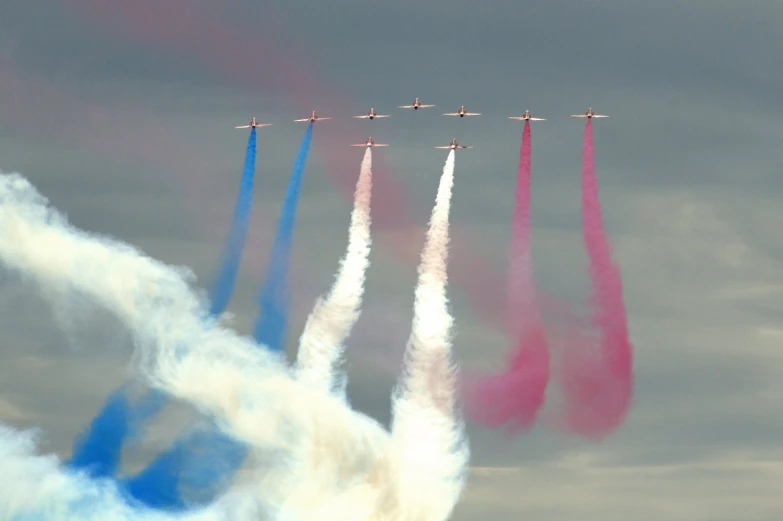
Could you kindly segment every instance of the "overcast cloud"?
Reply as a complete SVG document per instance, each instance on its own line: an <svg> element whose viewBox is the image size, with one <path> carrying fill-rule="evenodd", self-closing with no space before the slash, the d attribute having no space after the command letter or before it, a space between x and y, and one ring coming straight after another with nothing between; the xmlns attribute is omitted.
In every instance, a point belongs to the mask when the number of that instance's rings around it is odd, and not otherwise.
<svg viewBox="0 0 783 521"><path fill-rule="evenodd" d="M76 226L126 240L167 263L191 265L206 288L213 277L239 183L246 136L231 129L253 115L276 124L259 131L256 200L250 241L231 308L238 330L249 333L257 310L255 301L286 182L304 128L288 122L318 107L346 121L318 127L307 168L295 240L293 341L297 338L314 298L328 287L345 245L350 205L327 173L326 154L336 154L351 180L358 174L360 155L334 147L372 136L393 146L377 153L408 195L413 228L395 229L391 221L375 235L365 311L349 344L351 400L356 408L387 421L390 394L409 327L416 265L397 261L386 238L393 233L409 234L413 250L419 250L444 156L430 148L455 138L476 148L457 157L453 218L455 229L501 275L504 268L521 125L505 118L528 109L548 120L533 127L535 276L542 290L579 305L589 289L579 219L579 178L582 125L566 117L590 106L612 117L595 123L596 160L605 220L622 273L631 334L635 347L636 399L624 425L600 444L560 434L543 421L528 435L515 440L470 426L474 472L453 520L620 521L779 521L783 509L782 318L783 248L781 241L783 70L778 64L783 45L783 6L779 2L695 0L688 2L449 0L369 2L365 0L274 2L233 0L211 10L249 46L257 36L279 45L272 50L313 75L316 85L283 87L282 74L262 60L234 70L204 58L196 49L144 42L118 25L100 26L81 0L4 1L0 9L0 170L23 172ZM0 278L0 421L20 427L39 425L47 432L48 447L67 457L72 441L127 372L128 343L121 330L96 312L81 328L65 331L32 290L11 279ZM469 369L500 367L508 341L480 316L465 290L451 288L458 331L455 348L458 360ZM153 432L152 446L162 445L181 423L176 415ZM457 122L438 114L463 104L484 116ZM411 115L393 108L417 97L438 107ZM368 123L347 120L372 106L394 117ZM155 18L158 1L134 0ZM149 456L137 450L135 464ZM211 4L193 1L194 11Z"/></svg>

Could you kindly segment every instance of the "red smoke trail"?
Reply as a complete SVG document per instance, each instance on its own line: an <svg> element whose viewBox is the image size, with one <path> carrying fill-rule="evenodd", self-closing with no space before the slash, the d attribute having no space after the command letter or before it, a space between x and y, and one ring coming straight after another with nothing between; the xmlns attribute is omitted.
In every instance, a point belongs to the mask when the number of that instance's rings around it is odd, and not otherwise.
<svg viewBox="0 0 783 521"><path fill-rule="evenodd" d="M99 23L98 27L114 39L123 33L144 44L165 45L174 50L195 54L210 68L219 80L275 91L293 97L299 110L306 115L316 104L321 115L343 114L356 109L341 93L343 89L329 88L317 82L312 72L316 69L288 48L284 50L279 34L283 25L280 12L270 12L271 6L265 6L263 31L255 30L251 35L241 28L228 26L210 9L186 0L158 0L154 2L138 0L63 0L63 4L87 14ZM395 255L409 265L418 265L420 244L410 241L410 230L419 227L408 217L410 204L403 187L395 181L379 158L374 163L374 189L383 195L374 204L373 223L378 232L376 236L385 253ZM471 297L473 309L486 319L496 324L502 323L503 309L498 297L504 291L505 281L492 267L487 258L479 256L474 245L456 230L452 235L451 249L454 261L450 267L451 279ZM355 167L347 155L339 152L354 132L340 119L328 122L331 131L322 135L319 156L327 159L327 169L335 183L350 200L353 196Z"/></svg>
<svg viewBox="0 0 783 521"><path fill-rule="evenodd" d="M600 349L567 351L564 355L563 366L564 378L563 385L566 397L566 420L570 430L586 436L599 438L613 431L624 420L632 395L632 346L629 340L626 315L622 294L622 283L619 270L612 260L610 247L603 228L597 181L594 168L592 122L589 118L585 128L583 148L582 183L583 235L589 258L593 292L591 307L593 312L592 325L599 330Z"/></svg>
<svg viewBox="0 0 783 521"><path fill-rule="evenodd" d="M524 431L531 427L544 400L549 377L549 356L545 329L540 314L533 279L530 241L531 233L530 210L531 188L531 142L530 121L525 121L520 152L508 272L508 328L510 335L518 341L516 350L510 358L504 373L475 379L472 383L466 399L468 417L478 423L491 427L506 425L514 432Z"/></svg>

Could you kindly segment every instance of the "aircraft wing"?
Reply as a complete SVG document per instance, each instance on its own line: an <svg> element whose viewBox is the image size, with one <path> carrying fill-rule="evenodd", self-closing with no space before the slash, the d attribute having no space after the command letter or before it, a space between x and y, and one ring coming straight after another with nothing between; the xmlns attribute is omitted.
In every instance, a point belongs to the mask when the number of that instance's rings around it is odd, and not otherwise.
<svg viewBox="0 0 783 521"><path fill-rule="evenodd" d="M435 107L435 105L431 104L427 104L425 105L419 105L420 108L428 108Z"/></svg>
<svg viewBox="0 0 783 521"><path fill-rule="evenodd" d="M600 115L594 114L593 117L596 118L601 118L610 117L607 115Z"/></svg>
<svg viewBox="0 0 783 521"><path fill-rule="evenodd" d="M466 112L465 114L464 112L464 116L475 116L482 115L479 113L470 113Z"/></svg>
<svg viewBox="0 0 783 521"><path fill-rule="evenodd" d="M416 108L412 105L405 105L403 106L398 106L398 108Z"/></svg>
<svg viewBox="0 0 783 521"><path fill-rule="evenodd" d="M454 112L456 113L445 113L442 115L447 116L458 116L461 114Z"/></svg>
<svg viewBox="0 0 783 521"><path fill-rule="evenodd" d="M572 115L569 117L580 118L587 118L588 116L583 114L579 114L577 115Z"/></svg>
<svg viewBox="0 0 783 521"><path fill-rule="evenodd" d="M458 145L458 148L465 149L470 149L474 147L470 146L464 146L460 145L459 147Z"/></svg>
<svg viewBox="0 0 783 521"><path fill-rule="evenodd" d="M541 118L531 117L532 118L528 118L532 121L545 121L545 118Z"/></svg>
<svg viewBox="0 0 783 521"><path fill-rule="evenodd" d="M246 125L242 126L236 126L235 129L239 129L250 128L250 125Z"/></svg>
<svg viewBox="0 0 783 521"><path fill-rule="evenodd" d="M317 120L329 120L333 118L330 117L318 117Z"/></svg>
<svg viewBox="0 0 783 521"><path fill-rule="evenodd" d="M440 149L448 149L452 147L450 146L437 146L433 148Z"/></svg>
<svg viewBox="0 0 783 521"><path fill-rule="evenodd" d="M366 144L352 144L349 146L356 147L365 147L368 145Z"/></svg>
<svg viewBox="0 0 783 521"><path fill-rule="evenodd" d="M310 118L306 118L304 119L299 119L293 121L295 122L309 122L310 120Z"/></svg>
<svg viewBox="0 0 783 521"><path fill-rule="evenodd" d="M353 116L353 118L360 119L366 119L370 117L369 115L362 115L360 116ZM379 116L374 116L377 117Z"/></svg>
<svg viewBox="0 0 783 521"><path fill-rule="evenodd" d="M373 117L378 118L386 118L391 116L389 115L376 115Z"/></svg>
<svg viewBox="0 0 783 521"><path fill-rule="evenodd" d="M390 145L386 144L374 144L371 146L380 147L386 147Z"/></svg>

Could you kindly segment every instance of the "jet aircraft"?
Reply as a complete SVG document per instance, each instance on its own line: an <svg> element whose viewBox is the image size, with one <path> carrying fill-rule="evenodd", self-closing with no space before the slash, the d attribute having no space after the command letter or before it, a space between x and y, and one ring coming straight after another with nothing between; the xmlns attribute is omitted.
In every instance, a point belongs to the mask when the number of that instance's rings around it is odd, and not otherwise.
<svg viewBox="0 0 783 521"><path fill-rule="evenodd" d="M250 124L235 127L236 129L253 128L258 128L267 126L271 126L273 124L266 124L258 123L256 118L254 116L251 120Z"/></svg>
<svg viewBox="0 0 783 521"><path fill-rule="evenodd" d="M569 117L582 118L586 118L590 119L594 117L598 118L602 118L609 117L608 115L604 115L596 114L593 112L592 108L588 108L588 110L584 113L586 114L580 114L572 115Z"/></svg>
<svg viewBox="0 0 783 521"><path fill-rule="evenodd" d="M459 111L451 113L446 113L442 115L449 116L457 116L461 117L468 116L475 116L482 115L479 113L474 113L466 112L465 107L461 106L459 110Z"/></svg>
<svg viewBox="0 0 783 521"><path fill-rule="evenodd" d="M426 108L435 107L435 105L427 104L421 104L419 100L419 98L415 98L412 105L406 105L397 107L400 108L409 109L411 108L415 110L417 110L420 108Z"/></svg>
<svg viewBox="0 0 783 521"><path fill-rule="evenodd" d="M468 146L460 145L458 144L456 139L452 139L450 144L446 146L437 146L433 148L440 149L453 149L451 150L460 149L466 149L473 148L472 146Z"/></svg>
<svg viewBox="0 0 783 521"><path fill-rule="evenodd" d="M356 147L386 147L389 145L387 144L381 144L375 143L372 137L368 137L367 141L365 143L361 144L352 144L349 146Z"/></svg>
<svg viewBox="0 0 783 521"><path fill-rule="evenodd" d="M529 110L526 110L522 116L513 116L508 118L511 119L517 120L538 121L542 121L546 120L544 118L540 118L532 117L530 114Z"/></svg>
<svg viewBox="0 0 783 521"><path fill-rule="evenodd" d="M316 111L312 111L311 116L308 118L293 120L296 122L313 122L323 120L328 120L333 118L329 117L321 117L316 114Z"/></svg>
<svg viewBox="0 0 783 521"><path fill-rule="evenodd" d="M375 118L383 118L390 117L389 115L381 114L377 114L374 108L371 108L369 112L365 115L356 116L352 116L357 119L369 119L371 120Z"/></svg>

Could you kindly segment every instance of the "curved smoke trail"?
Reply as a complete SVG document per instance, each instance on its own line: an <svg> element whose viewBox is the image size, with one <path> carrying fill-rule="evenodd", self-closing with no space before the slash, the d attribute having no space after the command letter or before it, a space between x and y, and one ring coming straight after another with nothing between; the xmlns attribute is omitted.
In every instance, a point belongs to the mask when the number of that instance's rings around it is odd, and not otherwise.
<svg viewBox="0 0 783 521"><path fill-rule="evenodd" d="M125 388L121 388L110 395L99 415L94 418L87 431L79 435L75 441L73 453L68 465L75 469L83 469L94 477L106 477L115 475L121 455L121 451L130 423L130 405L125 393Z"/></svg>
<svg viewBox="0 0 783 521"><path fill-rule="evenodd" d="M157 457L149 466L137 475L123 480L124 490L145 505L159 508L180 509L186 506L180 494L181 481L190 481L192 490L198 490L198 495L205 495L207 489L214 491L219 484L225 483L227 476L217 473L217 469L225 469L225 461L237 461L239 450L215 434L211 437L201 430L196 430ZM163 408L168 399L159 392L152 389L132 404L128 398L128 385L111 395L103 409L93 421L88 431L77 440L70 466L75 469L87 469L94 477L107 477L116 475L124 442L131 433L131 427L143 428L143 424ZM220 271L210 293L210 314L217 317L224 311L232 294L247 233L252 204L256 154L256 129L252 128L248 140L242 176L232 224L224 250ZM210 451L211 472L195 472L204 456L197 457L206 445L223 448L220 458Z"/></svg>
<svg viewBox="0 0 783 521"><path fill-rule="evenodd" d="M457 412L457 370L451 362L452 331L453 319L449 312L446 294L450 203L454 177L455 151L451 149L443 170L419 266L419 280L415 291L414 314L411 334L406 349L402 375L393 395L392 441L402 496L401 504L408 509L414 506L422 509L417 511L409 510L402 512L403 516L430 519L444 519L449 516L465 485L469 451L462 421ZM410 502L405 500L423 495L440 499L429 503Z"/></svg>
<svg viewBox="0 0 783 521"><path fill-rule="evenodd" d="M0 518L17 521L222 521L229 519L247 520L260 518L261 511L247 498L232 497L223 500L197 512L176 516L142 508L128 501L114 483L108 480L91 478L84 473L63 471L54 455L36 455L40 433L33 431L14 431L0 423L0 460L2 464L2 488L0 492Z"/></svg>
<svg viewBox="0 0 783 521"><path fill-rule="evenodd" d="M622 293L622 282L619 269L612 260L609 242L604 231L594 162L592 122L589 118L585 127L583 144L582 189L583 235L589 259L589 270L593 287L592 306L593 312L592 321L594 326L600 330L600 349L598 353L576 350L565 353L563 364L564 378L563 385L567 400L567 421L570 428L576 432L587 436L600 437L612 432L623 420L629 406L633 390L632 373L632 346L629 340L626 313Z"/></svg>
<svg viewBox="0 0 783 521"><path fill-rule="evenodd" d="M344 348L343 344L360 315L366 272L369 265L371 214L370 210L372 189L372 149L367 147L361 164L359 177L356 186L347 250L335 278L335 282L327 296L319 298L307 321L299 343L297 358L297 377L301 382L326 392L333 392L337 395L344 396L345 388L345 378L338 379L335 374L336 366L340 360Z"/></svg>
<svg viewBox="0 0 783 521"><path fill-rule="evenodd" d="M200 503L206 503L226 487L245 457L246 447L228 438L214 426L192 428L158 456L142 471L121 481L122 489L136 500L150 507L175 511L184 509L198 497ZM232 295L247 235L252 207L257 142L256 129L252 127L248 140L244 165L233 220L223 252L220 270L210 293L210 316L217 317L224 312ZM186 501L182 495L188 492L192 501ZM160 394L153 390L149 395Z"/></svg>
<svg viewBox="0 0 783 521"><path fill-rule="evenodd" d="M231 480L247 454L247 446L222 432L216 424L206 427L193 427L183 436L178 439L136 475L120 480L120 490L135 501L152 508L173 512L177 512L209 503L230 485Z"/></svg>
<svg viewBox="0 0 783 521"><path fill-rule="evenodd" d="M130 398L132 386L129 382L110 395L101 411L93 420L88 429L76 438L71 459L68 463L69 468L85 471L93 477L108 477L116 475L120 462L122 447L126 439L142 429L145 422L159 411L165 403L165 396L153 391L146 393L132 402Z"/></svg>
<svg viewBox="0 0 783 521"><path fill-rule="evenodd" d="M506 425L513 431L527 430L532 426L543 403L549 378L549 355L545 328L540 314L532 272L530 203L531 197L531 138L530 121L525 121L520 150L509 259L507 320L509 335L517 341L517 346L508 361L505 371L501 374L485 376L472 380L466 404L470 419L485 426L494 427Z"/></svg>
<svg viewBox="0 0 783 521"><path fill-rule="evenodd" d="M183 495L190 491L189 497L199 497L202 503L209 501L228 485L247 456L249 447L226 436L216 426L191 428L188 432L155 458L141 473L122 481L124 489L133 497L148 506L175 511L182 510L194 501L184 501ZM288 309L287 274L295 214L298 200L299 189L312 134L312 122L306 132L294 165L294 169L284 203L262 295L263 314L258 326L268 346L282 346ZM252 186L255 157L255 127L251 132L234 222L228 239L221 271L212 291L210 314L217 316L225 309L233 289L246 236L252 202Z"/></svg>
<svg viewBox="0 0 783 521"><path fill-rule="evenodd" d="M340 519L348 521L444 521L453 507L455 494L431 494L442 489L443 463L415 476L420 485L417 495L408 482L416 460L433 462L432 447L440 454L455 444L441 432L400 432L403 424L454 426L455 420L445 411L429 411L429 421L403 422L403 413L416 413L416 404L441 402L432 394L443 391L436 378L419 401L411 385L401 400L414 408L402 410L398 403L396 443L390 443L389 433L374 420L351 410L344 402L297 382L281 358L208 318L208 302L194 294L189 285L194 277L188 269L168 267L143 255L128 245L76 230L20 175L0 175L0 264L44 290L41 294L59 307L63 317L79 313L79 302L86 300L110 310L133 334L136 351L134 358L139 377L163 393L186 401L215 420L227 435L250 446L255 457L248 462L247 472L220 499L197 510L176 515L148 509L125 498L112 480L92 479L84 473L63 470L54 456L38 456L29 435L0 426L0 518L48 520L171 520ZM61 301L51 296L62 290L77 291L84 299ZM409 461L400 468L401 442L408 439L414 452L405 456ZM426 461L417 450L426 439ZM464 472L467 453L456 459Z"/></svg>
<svg viewBox="0 0 783 521"><path fill-rule="evenodd" d="M313 130L313 122L310 122L306 130L295 161L285 196L264 283L259 298L261 308L255 327L254 337L258 343L264 345L273 352L279 353L284 351L289 306L288 273L296 214L302 177L310 146Z"/></svg>

